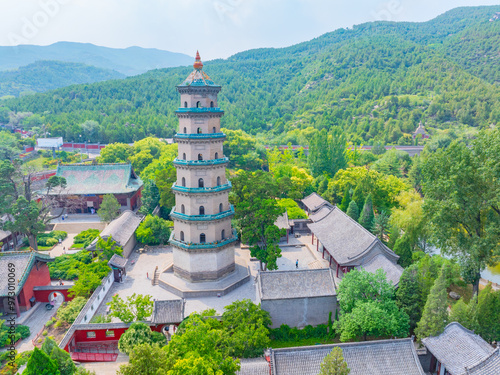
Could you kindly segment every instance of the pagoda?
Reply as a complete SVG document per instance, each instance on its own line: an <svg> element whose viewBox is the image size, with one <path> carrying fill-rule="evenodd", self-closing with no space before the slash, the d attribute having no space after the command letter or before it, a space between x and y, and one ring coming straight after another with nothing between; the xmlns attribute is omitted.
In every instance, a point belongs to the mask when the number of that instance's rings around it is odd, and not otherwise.
<svg viewBox="0 0 500 375"><path fill-rule="evenodd" d="M226 135L220 131L220 121L225 112L218 107L217 96L222 87L215 84L203 70L203 64L197 51L193 71L182 84L178 85L177 89L181 97L181 105L176 113L179 119L179 131L175 136L178 146L178 156L174 161L177 177L172 189L175 195L175 204L170 215L174 223L174 230L170 239L173 250L173 266L174 274L190 282L212 281L217 280L234 271L235 267L234 243L237 238L231 226L231 219L234 214L234 208L229 204L228 195L232 184L226 179L226 167L229 159L223 155L223 143Z"/></svg>

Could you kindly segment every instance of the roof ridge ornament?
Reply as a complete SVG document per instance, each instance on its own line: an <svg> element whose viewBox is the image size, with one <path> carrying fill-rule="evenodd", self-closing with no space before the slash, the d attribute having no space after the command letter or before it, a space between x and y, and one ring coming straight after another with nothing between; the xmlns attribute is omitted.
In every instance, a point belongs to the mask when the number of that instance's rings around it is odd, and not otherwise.
<svg viewBox="0 0 500 375"><path fill-rule="evenodd" d="M202 70L203 66L203 62L202 64L200 56L199 54L199 51L197 50L194 64L193 65L194 69L199 71Z"/></svg>

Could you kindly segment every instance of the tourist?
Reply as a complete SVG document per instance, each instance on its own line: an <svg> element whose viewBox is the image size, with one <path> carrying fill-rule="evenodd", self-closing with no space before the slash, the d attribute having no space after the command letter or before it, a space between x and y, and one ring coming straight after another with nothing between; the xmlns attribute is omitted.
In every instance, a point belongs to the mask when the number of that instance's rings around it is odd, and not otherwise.
<svg viewBox="0 0 500 375"><path fill-rule="evenodd" d="M296 263L296 269L298 269L299 260L297 258Z"/></svg>

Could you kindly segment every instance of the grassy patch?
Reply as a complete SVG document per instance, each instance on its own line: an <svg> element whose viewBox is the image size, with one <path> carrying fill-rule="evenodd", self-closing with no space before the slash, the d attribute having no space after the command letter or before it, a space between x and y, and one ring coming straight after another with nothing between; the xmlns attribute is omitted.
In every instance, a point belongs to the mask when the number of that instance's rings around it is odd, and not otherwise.
<svg viewBox="0 0 500 375"><path fill-rule="evenodd" d="M71 249L83 249L84 243L73 243L70 248Z"/></svg>
<svg viewBox="0 0 500 375"><path fill-rule="evenodd" d="M48 251L52 250L55 246L40 246L39 244L38 249L38 251ZM20 248L20 251L24 251L29 250L29 246L24 246Z"/></svg>
<svg viewBox="0 0 500 375"><path fill-rule="evenodd" d="M464 302L468 303L472 297L473 293L473 288L471 284L467 284L466 286L460 286L452 284L447 290L448 292L448 299L451 304L453 304L457 302L457 301L450 298L449 296L449 292L453 291L454 292L461 296L461 297L464 301Z"/></svg>
<svg viewBox="0 0 500 375"><path fill-rule="evenodd" d="M39 171L44 170L43 163L47 158L41 156L37 158L30 160L27 162L25 164L26 167L32 167L37 171Z"/></svg>

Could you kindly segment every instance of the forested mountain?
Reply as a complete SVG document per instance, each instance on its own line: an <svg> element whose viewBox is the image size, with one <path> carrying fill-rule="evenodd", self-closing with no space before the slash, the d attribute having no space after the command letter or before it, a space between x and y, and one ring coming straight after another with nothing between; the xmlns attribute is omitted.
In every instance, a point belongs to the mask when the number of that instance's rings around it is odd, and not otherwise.
<svg viewBox="0 0 500 375"><path fill-rule="evenodd" d="M78 63L54 61L37 61L37 62L12 70L0 71L0 97L7 95L19 96L20 94L28 92L42 92L74 84L91 83L113 79L119 79L126 76L116 71L96 67Z"/></svg>
<svg viewBox="0 0 500 375"><path fill-rule="evenodd" d="M408 144L412 142L411 135L421 120L432 135L445 128L464 133L470 129L487 127L500 121L500 64L499 57L500 21L488 21L500 6L456 8L428 22L418 23L373 22L356 26L351 29L340 29L307 42L281 49L256 49L237 54L227 59L205 62L205 70L222 88L219 105L226 111L222 124L225 128L238 129L265 138L266 142L307 144L313 129L340 127L351 142L367 144L376 142ZM13 112L51 113L43 116L53 135L60 135L69 140L75 139L81 132L80 124L87 120L95 120L101 125L93 137L102 142L129 142L150 135L169 137L173 135L178 123L174 112L180 102L175 89L191 71L191 66L150 71L142 75L121 80L69 87L46 93L2 102Z"/></svg>
<svg viewBox="0 0 500 375"><path fill-rule="evenodd" d="M188 55L150 48L132 47L122 49L97 46L89 43L59 42L46 46L27 45L9 46L0 46L0 70L15 69L40 60L52 60L87 64L100 68L114 70L128 76L140 74L152 69L189 65L193 59Z"/></svg>

